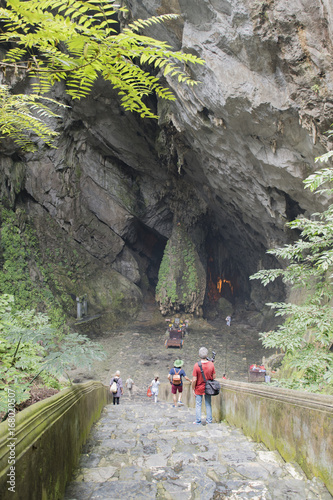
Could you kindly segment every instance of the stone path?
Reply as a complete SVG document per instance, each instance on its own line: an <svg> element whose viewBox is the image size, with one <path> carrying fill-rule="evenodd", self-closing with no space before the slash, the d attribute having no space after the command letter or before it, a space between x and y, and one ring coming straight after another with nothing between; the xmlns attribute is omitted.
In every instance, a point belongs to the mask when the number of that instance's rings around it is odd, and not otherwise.
<svg viewBox="0 0 333 500"><path fill-rule="evenodd" d="M159 401L155 404L143 394L137 394L131 401L127 396L122 397L119 405L109 405L103 411L100 420L95 424L81 456L79 467L67 488L64 500L141 500L197 500L247 499L258 500L308 500L317 499L328 500L333 498L320 480L308 480L299 467L284 462L277 452L268 451L263 445L254 442L246 437L238 430L223 423L193 425L195 411L184 406L173 408L171 403Z"/></svg>

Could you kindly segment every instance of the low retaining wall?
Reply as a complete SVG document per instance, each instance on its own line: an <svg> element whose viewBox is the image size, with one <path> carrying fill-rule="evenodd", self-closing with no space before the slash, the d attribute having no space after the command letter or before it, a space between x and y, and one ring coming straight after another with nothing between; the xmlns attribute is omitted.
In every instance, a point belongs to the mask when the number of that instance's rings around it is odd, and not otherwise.
<svg viewBox="0 0 333 500"><path fill-rule="evenodd" d="M263 442L270 450L277 450L286 461L298 463L309 478L316 476L323 480L331 494L333 494L333 397L292 390L285 390L264 385L229 381L221 381L221 391L220 395L212 397L212 406L213 416L216 421L225 420L230 424L241 428L245 434L259 442ZM190 383L184 383L183 402L190 407L195 407L195 399L190 388ZM172 402L170 384L160 384L160 397Z"/></svg>
<svg viewBox="0 0 333 500"><path fill-rule="evenodd" d="M59 500L63 498L66 485L79 458L82 446L86 440L92 425L100 416L101 410L109 400L109 389L99 382L92 381L84 384L77 384L47 399L34 404L20 412L16 415L14 423L7 421L0 424L0 496L1 500L13 499L18 500Z"/></svg>

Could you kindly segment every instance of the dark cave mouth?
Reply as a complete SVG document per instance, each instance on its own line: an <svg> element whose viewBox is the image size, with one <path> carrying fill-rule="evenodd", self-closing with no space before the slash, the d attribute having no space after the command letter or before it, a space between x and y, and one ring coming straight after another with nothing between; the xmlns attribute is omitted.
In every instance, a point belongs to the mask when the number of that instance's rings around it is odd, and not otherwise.
<svg viewBox="0 0 333 500"><path fill-rule="evenodd" d="M212 256L209 256L207 260L207 281L205 303L212 306L218 302L220 298L224 298L234 306L237 300L243 298L244 292L241 286L242 278L240 272L237 270L230 270L228 261L221 266L217 266ZM236 266L230 266L233 268Z"/></svg>
<svg viewBox="0 0 333 500"><path fill-rule="evenodd" d="M200 258L206 270L206 292L204 301L202 307L204 316L208 310L216 309L218 303L221 298L226 299L233 307L250 300L250 294L251 288L248 276L245 269L241 267L236 259L230 257L231 252L227 247L223 239L219 236L206 238L205 245L205 249L201 253ZM138 221L136 221L135 236L131 242L127 241L140 263L140 270L141 274L144 278L139 285L144 293L155 296L155 292L158 281L159 270L168 239L152 229Z"/></svg>

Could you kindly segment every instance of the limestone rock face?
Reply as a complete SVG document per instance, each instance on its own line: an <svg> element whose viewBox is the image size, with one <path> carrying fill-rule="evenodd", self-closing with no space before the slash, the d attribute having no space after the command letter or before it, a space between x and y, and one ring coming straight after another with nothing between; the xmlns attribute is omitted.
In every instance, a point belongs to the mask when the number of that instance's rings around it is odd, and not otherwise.
<svg viewBox="0 0 333 500"><path fill-rule="evenodd" d="M123 260L122 268L117 268L117 264L111 267L108 261L98 257L94 257L83 245L64 232L57 222L38 204L30 200L28 209L30 220L33 220L35 229L39 237L38 241L41 262L47 262L52 272L48 273L51 289L57 294L53 283L58 283L61 292L59 301L66 300L66 309L69 315L71 324L77 328L83 329L86 325L76 325L77 308L76 297L85 295L88 305L88 316L84 320L95 317L94 324L87 323L88 332L97 331L105 331L136 317L142 306L142 292L135 282L138 278L137 263L124 247L125 256ZM44 277L39 277L39 282L42 283ZM125 271L121 272L127 264Z"/></svg>
<svg viewBox="0 0 333 500"><path fill-rule="evenodd" d="M180 311L187 313L194 313L198 316L202 316L202 306L205 298L206 280L206 273L193 243L179 221L175 226L170 238L166 246L159 272L159 278L156 290L156 299L163 315Z"/></svg>
<svg viewBox="0 0 333 500"><path fill-rule="evenodd" d="M150 100L160 115L160 121L144 120L121 109L116 92L100 80L91 96L78 102L64 113L57 150L43 148L16 161L7 150L2 157L1 192L12 206L21 190L21 201L29 211L32 201L41 207L45 217L51 217L67 237L80 247L88 262L120 274L126 286L155 291L160 266L167 241L172 237L177 221L181 222L195 247L201 279L207 279L207 286L200 288L200 299L186 305L190 310L209 303L208 290L214 288L219 276L230 283L227 299L233 303L246 300L259 309L269 300L282 298L284 292L279 284L264 290L258 283L248 281L249 275L264 267L279 265L265 254L267 249L291 241L295 236L285 228L285 223L302 214L308 215L323 208L327 201L304 190L303 179L318 168L313 159L331 146L323 135L333 121L333 8L330 0L281 0L257 2L250 0L176 0L172 2L128 0L129 17L142 18L173 11L180 15L178 21L153 27L145 33L165 39L178 50L190 51L205 59L205 66L186 68L190 75L201 83L191 89L168 77L167 81L178 99L171 103ZM62 88L54 87L54 96L61 100L64 95ZM96 287L104 274L95 273Z"/></svg>

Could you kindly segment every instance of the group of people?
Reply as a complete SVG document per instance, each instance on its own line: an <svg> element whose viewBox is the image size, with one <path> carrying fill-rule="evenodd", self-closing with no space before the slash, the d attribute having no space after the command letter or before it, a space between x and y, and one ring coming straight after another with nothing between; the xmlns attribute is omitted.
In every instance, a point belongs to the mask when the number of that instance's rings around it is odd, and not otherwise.
<svg viewBox="0 0 333 500"><path fill-rule="evenodd" d="M183 368L184 362L179 359L175 360L173 368L170 369L168 376L171 386L171 392L173 400L173 407L175 407L183 405L182 401L183 385L183 378L191 383L191 387L195 400L196 418L194 424L201 425L202 400L205 395L206 417L206 424L212 423L212 417L211 396L205 393L205 384L206 380L212 380L216 378L216 375L214 363L208 359L208 351L206 347L199 348L199 356L200 360L193 366L192 379L188 378ZM112 386L117 388L117 392L113 392L113 404L119 404L119 399L123 392L123 386L119 370L110 381L110 391L113 383L117 384ZM160 382L158 374L155 374L153 379L149 386L152 396L154 402L157 403ZM132 390L134 383L132 379L128 378L125 383L129 393L129 397L132 398Z"/></svg>

